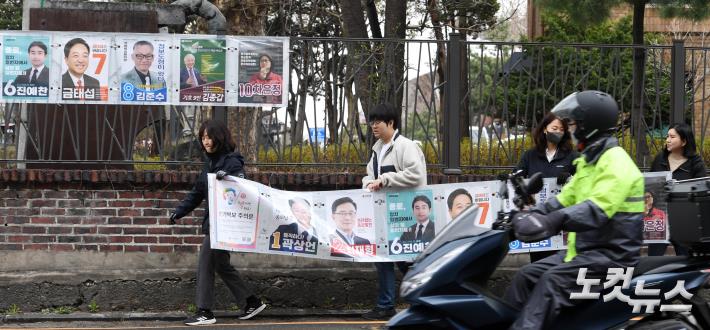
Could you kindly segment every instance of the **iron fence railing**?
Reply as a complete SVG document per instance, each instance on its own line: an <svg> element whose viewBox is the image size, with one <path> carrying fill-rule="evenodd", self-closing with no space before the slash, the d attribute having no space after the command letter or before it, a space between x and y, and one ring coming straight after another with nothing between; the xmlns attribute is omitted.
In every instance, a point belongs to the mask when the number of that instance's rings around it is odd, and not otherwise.
<svg viewBox="0 0 710 330"><path fill-rule="evenodd" d="M531 146L531 130L555 103L573 91L587 89L603 90L613 94L621 106L620 137L622 142L634 155L645 151L631 132L638 119L645 135L646 153L637 159L641 167L650 165L650 157L661 148L666 127L680 117L693 124L701 154L708 153L708 98L710 94L705 78L708 67L708 48L674 46L651 46L486 42L411 40L292 38L290 56L291 81L288 90L288 107L258 109L256 157L255 166L362 167L368 160L372 139L366 119L367 111L380 101L399 104L402 111L400 133L421 142L431 168L461 167L465 170L499 170L515 165L523 151ZM209 107L99 105L66 105L5 103L0 109L0 163L4 167L102 168L153 169L196 168L202 160L196 133L200 123L216 113ZM643 49L645 62L641 103L635 104L632 95L633 48ZM642 109L642 117L632 120L631 109ZM446 95L459 95L449 103Z"/></svg>

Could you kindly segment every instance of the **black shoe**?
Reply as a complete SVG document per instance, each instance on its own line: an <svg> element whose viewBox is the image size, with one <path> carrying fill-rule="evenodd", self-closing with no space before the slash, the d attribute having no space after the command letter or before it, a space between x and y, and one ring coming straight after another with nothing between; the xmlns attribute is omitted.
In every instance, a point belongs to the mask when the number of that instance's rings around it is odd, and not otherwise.
<svg viewBox="0 0 710 330"><path fill-rule="evenodd" d="M244 309L244 313L239 316L238 318L242 320L247 320L255 316L266 308L266 304L264 304L261 300L257 300L254 302L247 302L247 304L245 308Z"/></svg>
<svg viewBox="0 0 710 330"><path fill-rule="evenodd" d="M363 314L362 317L369 320L386 320L390 318L396 314L396 310L393 308L389 308L385 309L377 307L374 308L374 309L368 312Z"/></svg>
<svg viewBox="0 0 710 330"><path fill-rule="evenodd" d="M184 324L192 326L199 325L207 325L216 323L216 319L213 313L209 310L204 310L200 309L196 314L184 320Z"/></svg>

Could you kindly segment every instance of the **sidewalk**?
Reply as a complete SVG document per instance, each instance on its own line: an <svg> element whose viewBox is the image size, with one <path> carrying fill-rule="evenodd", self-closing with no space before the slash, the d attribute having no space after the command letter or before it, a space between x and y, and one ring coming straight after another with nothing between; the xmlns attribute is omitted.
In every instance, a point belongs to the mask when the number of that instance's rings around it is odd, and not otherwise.
<svg viewBox="0 0 710 330"><path fill-rule="evenodd" d="M181 321L187 317L188 313L181 311L175 311L171 312L100 312L96 313L78 312L67 314L45 313L23 313L8 315L0 315L0 325L7 324L34 323L39 322L64 322L87 321L104 321L109 322L132 321ZM368 310L339 310L317 309L273 308L267 308L258 315L264 317L278 318L319 316L323 317L358 317ZM240 314L240 312L234 311L215 311L214 313L217 318L232 318L236 319Z"/></svg>

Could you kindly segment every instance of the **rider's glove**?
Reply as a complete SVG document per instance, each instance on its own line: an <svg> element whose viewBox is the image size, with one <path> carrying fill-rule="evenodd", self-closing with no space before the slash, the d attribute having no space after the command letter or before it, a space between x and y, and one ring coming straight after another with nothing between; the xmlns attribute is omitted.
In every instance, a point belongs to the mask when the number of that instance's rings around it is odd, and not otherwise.
<svg viewBox="0 0 710 330"><path fill-rule="evenodd" d="M571 176L572 175L568 172L563 172L559 173L556 179L556 183L561 186L567 183L567 182Z"/></svg>
<svg viewBox="0 0 710 330"><path fill-rule="evenodd" d="M222 180L227 174L228 173L222 170L216 172L216 179L218 180Z"/></svg>
<svg viewBox="0 0 710 330"><path fill-rule="evenodd" d="M561 229L564 218L564 213L556 211L545 215L535 212L521 211L516 213L512 217L513 230L516 236L520 241L528 243L535 242L548 238L558 233Z"/></svg>
<svg viewBox="0 0 710 330"><path fill-rule="evenodd" d="M174 213L171 213L169 222L171 226L176 224L176 220L178 219L177 215L173 212Z"/></svg>

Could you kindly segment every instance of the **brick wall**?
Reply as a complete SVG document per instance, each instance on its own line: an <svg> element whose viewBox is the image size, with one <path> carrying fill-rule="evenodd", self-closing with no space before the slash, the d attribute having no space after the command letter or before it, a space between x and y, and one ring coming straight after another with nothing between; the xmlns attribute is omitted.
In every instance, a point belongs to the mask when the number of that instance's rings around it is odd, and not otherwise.
<svg viewBox="0 0 710 330"><path fill-rule="evenodd" d="M185 195L184 187L178 187L179 191L155 190L144 190L138 187L129 190L124 186L110 192L98 187L64 187L60 184L45 185L39 189L8 189L0 192L0 206L3 210L0 220L0 250L90 251L109 252L155 252L160 253L181 252L197 252L197 247L202 241L198 225L205 210L200 209L180 221L180 225L170 226L167 217L177 204Z"/></svg>
<svg viewBox="0 0 710 330"><path fill-rule="evenodd" d="M180 252L195 252L202 241L200 225L204 210L200 208L178 221L178 225L170 226L168 216L193 185L198 173L106 171L24 170L1 170L0 177L0 250L128 252L167 253ZM279 189L296 190L324 190L360 188L362 174L311 174L266 172L249 175L252 179ZM437 183L481 180L487 177L471 176L448 177L440 175L431 175L428 182Z"/></svg>

